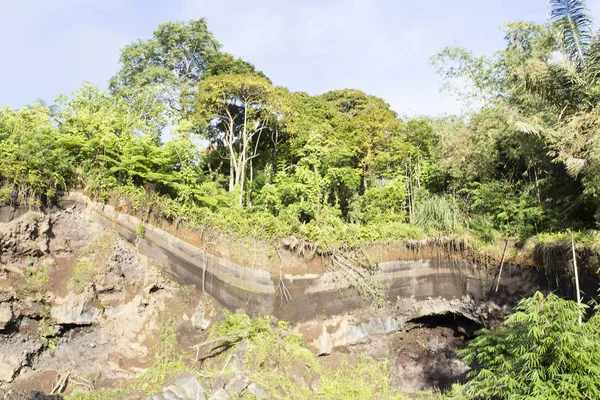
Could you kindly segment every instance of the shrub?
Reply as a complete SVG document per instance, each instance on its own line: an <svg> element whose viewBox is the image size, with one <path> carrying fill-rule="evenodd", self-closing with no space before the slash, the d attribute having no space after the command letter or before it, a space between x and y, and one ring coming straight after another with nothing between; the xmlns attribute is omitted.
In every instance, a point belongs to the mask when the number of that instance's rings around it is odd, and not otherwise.
<svg viewBox="0 0 600 400"><path fill-rule="evenodd" d="M453 389L453 399L600 399L600 343L597 338L600 331L600 315L597 311L587 322L579 323L579 319L585 317L587 307L568 300L564 300L553 294L546 296L537 291L532 297L521 300L515 308L516 312L509 317L503 327L498 330L481 330L477 337L469 343L468 347L458 352L474 369L467 375L472 379L463 385L455 385Z"/></svg>
<svg viewBox="0 0 600 400"><path fill-rule="evenodd" d="M415 216L414 223L425 231L452 232L459 227L460 213L454 199L447 196L434 195L430 197L422 200L415 205Z"/></svg>

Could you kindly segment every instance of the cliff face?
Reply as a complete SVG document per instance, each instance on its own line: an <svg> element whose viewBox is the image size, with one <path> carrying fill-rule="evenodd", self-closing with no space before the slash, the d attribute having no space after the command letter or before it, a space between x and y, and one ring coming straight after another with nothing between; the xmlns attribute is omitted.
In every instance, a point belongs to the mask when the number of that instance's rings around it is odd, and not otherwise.
<svg viewBox="0 0 600 400"><path fill-rule="evenodd" d="M375 300L380 304L394 302L399 298L412 298L422 300L439 297L446 300L459 299L468 296L478 302L492 301L500 307L507 306L539 289L544 290L556 287L556 283L534 268L505 266L497 291L492 289L497 277L497 266L485 267L473 263L438 248L411 249L407 248L371 250L367 255L376 268L369 271L358 268L358 264L339 255L320 260L322 272L298 274L293 271L310 270L309 266L315 263L314 259L307 259L307 268L298 268L304 259L296 257L292 268L285 263L294 256L284 251L273 251L273 255L261 257L262 264L242 265L205 250L206 246L199 247L179 237L189 238L189 233L180 235L143 222L137 217L120 213L112 207L94 202L76 192L65 197L65 203L85 204L87 214L104 227L117 231L120 235L136 245L140 252L153 259L181 284L195 285L198 290L211 296L224 306L232 310L241 308L251 315L272 315L288 321L304 321L323 315L327 316L341 314L367 307ZM140 226L144 227L144 237L136 237Z"/></svg>
<svg viewBox="0 0 600 400"><path fill-rule="evenodd" d="M412 391L453 381L464 374L465 366L454 356L453 349L465 342L445 339L464 335L463 326L485 324L504 315L518 299L540 289L557 288L556 283L534 269L505 266L497 293L492 287L496 280L496 268L485 268L448 255L439 249L399 250L387 249L381 258L373 249L370 254L378 268L370 270L357 269L354 261L338 253L326 261L330 266L320 273L297 275L298 268L287 270L285 261L294 255L274 253L271 259L275 266L241 265L206 251L166 231L76 194L65 196L62 207L39 212L0 207L0 388L24 388L60 392L69 380L69 390L109 387L140 374L154 363L164 347L164 326L173 326L177 353L189 354L191 347L202 339L203 332L220 313L212 298L229 310L241 309L252 315L268 315L291 322L293 330L302 334L304 345L316 355L334 357L342 349L344 353L365 353L389 359L397 366L398 386ZM423 355L422 336L430 329L422 326L422 319L430 316L446 321L462 321L451 326L431 326L439 339ZM422 378L433 364L443 366L434 378ZM401 347L414 350L408 360L400 359L396 350ZM406 342L397 342L398 332L406 331ZM418 385L409 385L419 376Z"/></svg>
<svg viewBox="0 0 600 400"><path fill-rule="evenodd" d="M135 375L136 368L143 368L152 362L159 345L159 329L170 318L172 311L181 312L185 307L178 293L180 286L165 277L162 269L140 253L129 243L114 232L104 228L87 215L83 204L73 204L46 213L32 212L12 214L18 218L0 224L0 387L12 382L12 386L34 387L50 392L55 378L64 376L95 377L95 386Z"/></svg>

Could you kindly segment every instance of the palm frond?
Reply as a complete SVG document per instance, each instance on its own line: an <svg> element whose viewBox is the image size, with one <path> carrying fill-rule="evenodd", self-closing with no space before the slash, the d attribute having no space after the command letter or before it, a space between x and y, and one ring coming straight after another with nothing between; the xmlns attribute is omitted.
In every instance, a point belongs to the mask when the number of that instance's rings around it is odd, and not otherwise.
<svg viewBox="0 0 600 400"><path fill-rule="evenodd" d="M600 33L597 33L593 38L590 44L587 56L585 62L585 67L586 77L589 82L596 85L600 84Z"/></svg>
<svg viewBox="0 0 600 400"><path fill-rule="evenodd" d="M571 61L580 68L583 68L586 56L589 50L593 35L592 24L586 4L584 0L548 0L549 18L554 28L557 29L564 51Z"/></svg>

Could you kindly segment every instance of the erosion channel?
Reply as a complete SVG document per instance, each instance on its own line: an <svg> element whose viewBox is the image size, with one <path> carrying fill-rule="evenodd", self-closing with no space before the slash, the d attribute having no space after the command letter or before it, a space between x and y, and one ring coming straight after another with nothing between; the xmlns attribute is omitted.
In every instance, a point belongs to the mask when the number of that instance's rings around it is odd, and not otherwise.
<svg viewBox="0 0 600 400"><path fill-rule="evenodd" d="M21 389L65 394L113 386L146 372L167 346L164 338L173 335L172 350L191 353L211 325L223 320L226 309L287 322L291 330L301 333L303 344L326 365L338 365L346 356L367 354L376 359L390 359L392 385L409 393L431 388L444 389L463 377L468 368L455 354L480 327L492 325L504 317L517 300L538 290L555 290L567 296L572 290L568 279L550 275L534 267L506 265L498 284L498 265L480 265L447 247L409 243L373 247L365 252L377 268L367 275L379 294L377 307L361 286L361 272L330 267L334 261L321 257L310 269L291 266L287 260L303 258L293 254L293 245L258 258L272 265L243 265L192 243L173 229L163 229L74 192L65 196L60 207L40 211L0 206L0 393L17 393ZM232 376L207 379L202 385L183 376L172 382L171 389L150 398L169 398L166 392L183 393L179 398L225 398L248 392L259 398L270 398L268 391L251 381L240 362ZM321 381L319 374L288 370L291 381L308 390L316 390ZM585 277L583 290L592 294L598 283ZM202 365L201 350L196 347L195 363ZM236 365L235 351L227 362L230 368Z"/></svg>

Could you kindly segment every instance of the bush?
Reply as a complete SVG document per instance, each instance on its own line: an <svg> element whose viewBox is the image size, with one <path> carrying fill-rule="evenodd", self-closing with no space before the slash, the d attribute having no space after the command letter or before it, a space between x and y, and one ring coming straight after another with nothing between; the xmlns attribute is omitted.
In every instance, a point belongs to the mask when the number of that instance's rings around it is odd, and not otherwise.
<svg viewBox="0 0 600 400"><path fill-rule="evenodd" d="M415 224L424 230L430 232L453 232L459 227L460 213L454 199L447 196L435 195L422 200L415 205Z"/></svg>
<svg viewBox="0 0 600 400"><path fill-rule="evenodd" d="M546 296L537 291L532 297L521 300L515 308L516 312L509 317L503 327L498 330L481 330L475 339L470 342L467 348L458 351L474 369L467 376L472 379L463 385L456 385L453 389L453 399L600 399L600 342L597 337L600 332L600 315L597 311L587 322L579 323L578 319L586 317L586 306L569 300L564 300L553 294Z"/></svg>

